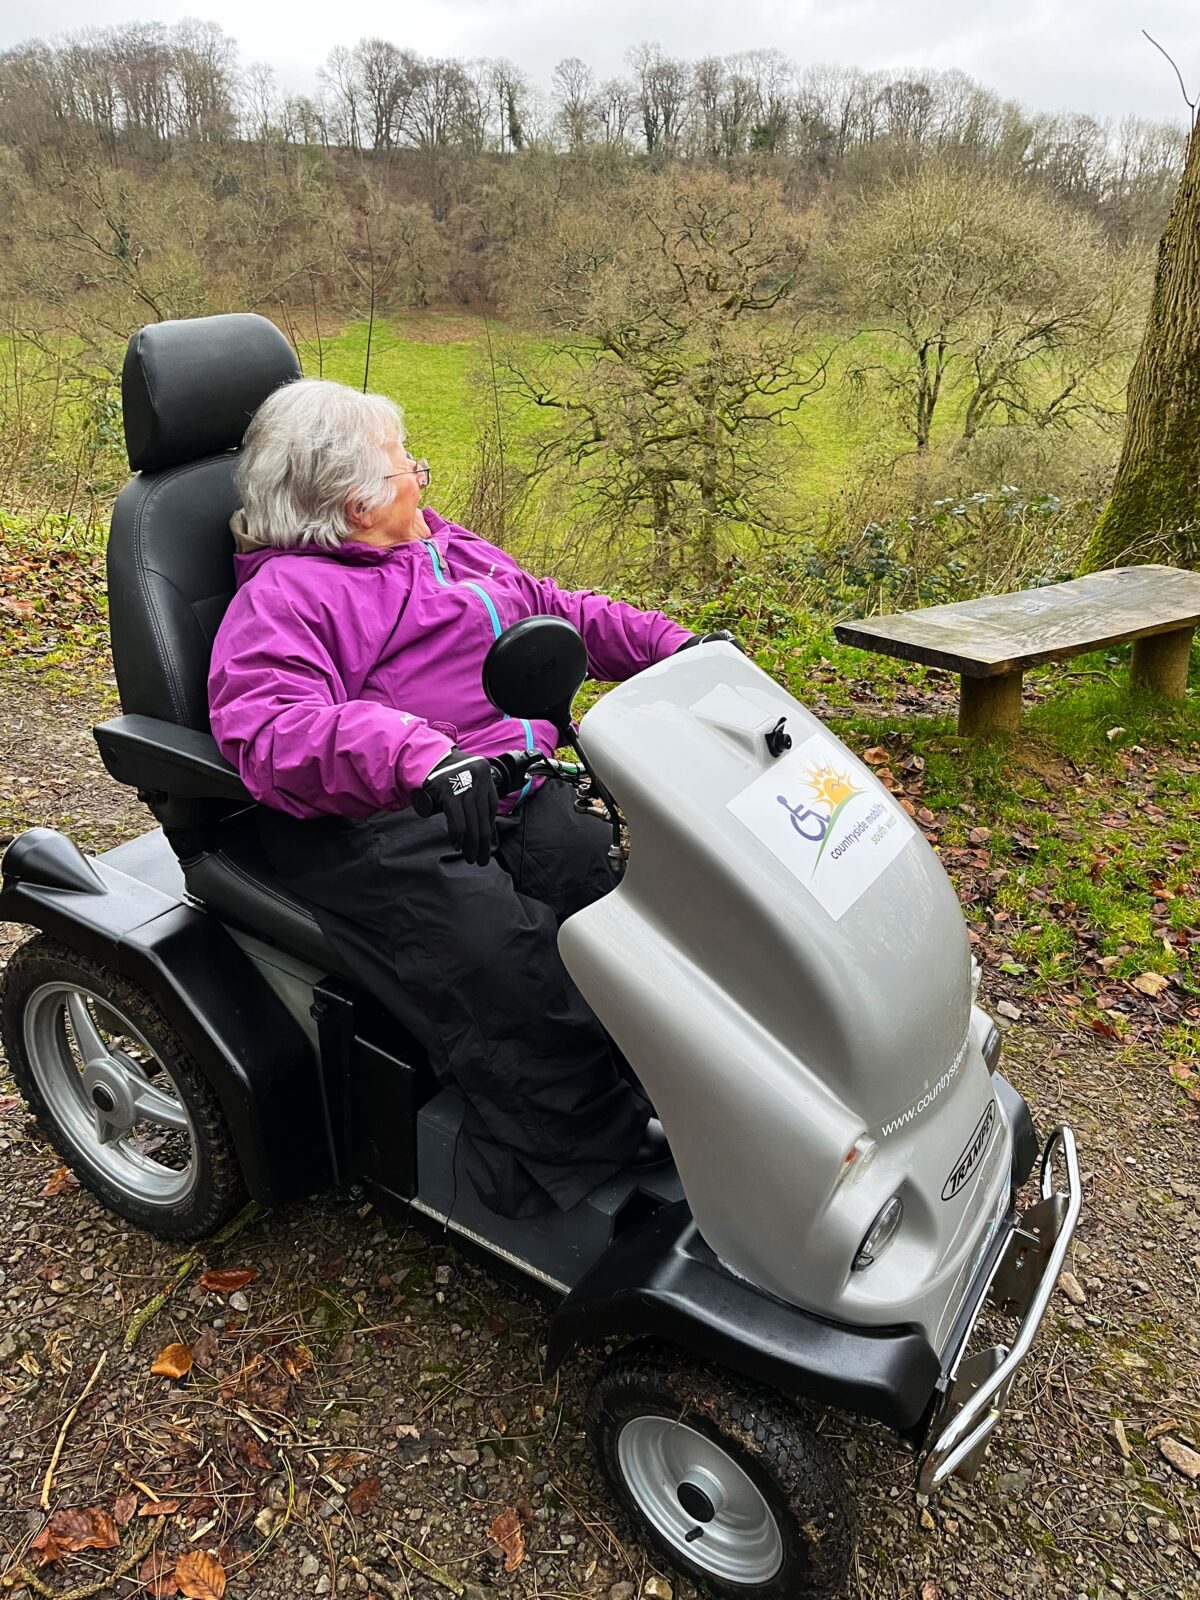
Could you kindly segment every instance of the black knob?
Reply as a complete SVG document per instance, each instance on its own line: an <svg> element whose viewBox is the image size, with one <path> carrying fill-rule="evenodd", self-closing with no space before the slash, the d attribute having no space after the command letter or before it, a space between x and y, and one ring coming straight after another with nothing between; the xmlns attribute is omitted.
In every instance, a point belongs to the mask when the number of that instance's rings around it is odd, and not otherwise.
<svg viewBox="0 0 1200 1600"><path fill-rule="evenodd" d="M792 747L792 738L786 731L786 718L781 717L777 723L766 735L766 741L769 752L774 757L778 757Z"/></svg>

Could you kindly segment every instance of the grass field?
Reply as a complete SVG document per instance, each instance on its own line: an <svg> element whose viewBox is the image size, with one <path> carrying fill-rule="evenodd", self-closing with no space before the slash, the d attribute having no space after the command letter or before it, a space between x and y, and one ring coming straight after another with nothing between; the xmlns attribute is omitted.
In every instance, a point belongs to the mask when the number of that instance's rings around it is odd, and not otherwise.
<svg viewBox="0 0 1200 1600"><path fill-rule="evenodd" d="M411 449L430 458L436 475L458 477L471 473L476 437L491 415L493 402L488 379L488 327L482 317L428 312L410 315L397 324L376 323L372 336L368 387L393 398L404 407ZM900 426L874 402L856 397L845 376L849 366L882 359L882 342L874 336L862 335L832 355L824 388L803 404L795 418L794 488L799 499L811 506L838 494L866 452L900 456L912 447ZM315 342L300 342L306 375L322 375L357 386L362 384L367 352L366 323L345 326L319 350ZM935 422L934 443L960 434L965 398L951 391L944 399ZM491 338L496 349L516 335L502 324L490 323Z"/></svg>

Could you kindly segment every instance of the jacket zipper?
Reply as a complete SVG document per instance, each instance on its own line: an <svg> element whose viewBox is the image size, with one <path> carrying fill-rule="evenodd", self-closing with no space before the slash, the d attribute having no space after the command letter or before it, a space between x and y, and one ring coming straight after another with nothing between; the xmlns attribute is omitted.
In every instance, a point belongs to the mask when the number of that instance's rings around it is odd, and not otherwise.
<svg viewBox="0 0 1200 1600"><path fill-rule="evenodd" d="M499 637L502 629L499 617L492 599L480 585L468 580L462 580L457 586L469 588L482 600L490 618L495 639ZM436 579L443 587L455 587L445 574L436 546L431 539L422 541L430 556ZM528 720L521 718L520 722L525 732L527 752L533 753L536 749L532 728ZM518 806L526 798L532 787L532 780L527 780L517 799ZM512 720L507 714L503 714L506 720Z"/></svg>

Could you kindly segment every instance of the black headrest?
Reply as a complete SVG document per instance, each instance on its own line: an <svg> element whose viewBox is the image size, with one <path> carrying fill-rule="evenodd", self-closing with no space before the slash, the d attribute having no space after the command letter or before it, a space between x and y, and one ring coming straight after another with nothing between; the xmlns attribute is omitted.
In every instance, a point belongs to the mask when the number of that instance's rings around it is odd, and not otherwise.
<svg viewBox="0 0 1200 1600"><path fill-rule="evenodd" d="M242 313L163 322L144 327L130 339L123 366L122 399L126 447L131 470L149 472L209 456L239 446L252 414L274 389L301 376L301 368L292 347L272 322L258 314Z"/></svg>

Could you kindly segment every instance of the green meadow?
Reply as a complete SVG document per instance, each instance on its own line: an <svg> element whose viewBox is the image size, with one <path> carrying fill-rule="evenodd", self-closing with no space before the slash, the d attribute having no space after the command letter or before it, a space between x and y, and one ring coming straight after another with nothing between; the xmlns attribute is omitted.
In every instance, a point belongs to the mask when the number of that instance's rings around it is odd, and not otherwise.
<svg viewBox="0 0 1200 1600"><path fill-rule="evenodd" d="M409 445L415 454L428 455L437 479L461 480L471 473L477 437L493 415L494 401L490 386L488 334L495 351L514 343L526 350L536 349L536 339L498 323L464 315L422 312L397 323L376 323L372 332L368 387L394 399L404 408ZM899 454L907 448L903 431L874 404L857 400L845 375L851 365L882 360L882 342L875 336L863 335L833 351L824 387L803 404L788 435L794 440L795 492L810 507L836 495L865 451ZM322 342L300 340L299 347L307 376L321 375L360 387L367 359L367 324L354 322ZM961 431L964 402L951 392L935 425L935 440L948 439ZM815 365L822 346L805 358ZM824 347L837 344L831 335Z"/></svg>

